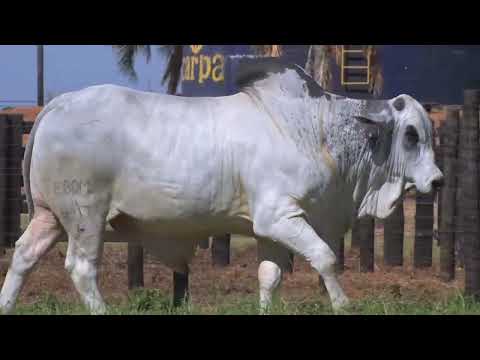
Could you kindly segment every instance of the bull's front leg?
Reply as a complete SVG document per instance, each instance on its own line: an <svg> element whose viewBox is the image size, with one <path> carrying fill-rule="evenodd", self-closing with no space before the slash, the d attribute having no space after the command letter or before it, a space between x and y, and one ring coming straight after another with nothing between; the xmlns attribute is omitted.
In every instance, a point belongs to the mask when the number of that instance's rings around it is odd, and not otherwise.
<svg viewBox="0 0 480 360"><path fill-rule="evenodd" d="M284 204L279 205L278 207L264 206L259 206L254 222L254 231L257 236L266 237L278 242L300 255L304 256L314 269L321 275L324 280L334 311L338 311L348 304L348 300L337 280L335 269L336 256L324 240L320 238L314 230L304 218L304 212L294 204L292 204L287 199Z"/></svg>

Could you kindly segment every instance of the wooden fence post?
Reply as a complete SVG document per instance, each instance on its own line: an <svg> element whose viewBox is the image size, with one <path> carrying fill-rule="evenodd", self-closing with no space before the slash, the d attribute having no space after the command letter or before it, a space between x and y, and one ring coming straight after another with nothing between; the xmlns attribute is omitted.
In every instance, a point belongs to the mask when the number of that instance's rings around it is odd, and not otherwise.
<svg viewBox="0 0 480 360"><path fill-rule="evenodd" d="M141 244L133 243L128 243L128 258L127 262L128 266L128 286L129 290L145 286L144 285L144 271L143 267L144 263L144 255L143 248Z"/></svg>
<svg viewBox="0 0 480 360"><path fill-rule="evenodd" d="M7 178L6 182L7 190L7 207L6 211L8 218L8 225L7 229L8 235L8 243L12 247L22 234L21 225L22 195L21 196L22 177L23 143L23 115L19 114L9 114L7 117L7 146L8 144L6 166L8 170L6 171Z"/></svg>
<svg viewBox="0 0 480 360"><path fill-rule="evenodd" d="M440 133L442 150L443 162L444 185L440 190L440 194L441 202L439 202L439 206L441 213L439 217L439 234L440 256L440 275L443 281L452 281L455 277L455 219L456 197L456 189L457 183L456 179L457 165L458 129L459 123L459 108L447 107L446 112L446 120Z"/></svg>
<svg viewBox="0 0 480 360"><path fill-rule="evenodd" d="M360 272L374 272L374 260L375 254L374 247L375 221L373 217L368 216L358 221L358 229L360 248Z"/></svg>
<svg viewBox="0 0 480 360"><path fill-rule="evenodd" d="M208 237L203 239L202 239L198 241L198 246L199 248L204 250L209 249L210 243L210 238Z"/></svg>
<svg viewBox="0 0 480 360"><path fill-rule="evenodd" d="M290 261L285 270L285 271L289 273L293 273L294 261L294 253L290 251L289 258Z"/></svg>
<svg viewBox="0 0 480 360"><path fill-rule="evenodd" d="M214 266L218 266L222 267L230 265L230 246L231 234L226 234L222 236L217 236L213 237L212 242L211 248L212 254L212 261Z"/></svg>
<svg viewBox="0 0 480 360"><path fill-rule="evenodd" d="M384 264L388 266L403 266L403 257L404 235L404 206L402 200L391 216L384 221Z"/></svg>
<svg viewBox="0 0 480 360"><path fill-rule="evenodd" d="M443 127L442 126L435 131L434 148L435 158L435 162L438 167L443 174L444 172L444 162L442 136L442 131ZM437 205L436 224L437 222L437 245L440 246L440 240L439 233L440 225L443 213L442 212L442 188L437 188L439 189L434 189L435 193L435 201Z"/></svg>
<svg viewBox="0 0 480 360"><path fill-rule="evenodd" d="M479 144L478 133L479 135L479 116L480 90L465 90L464 97L463 118L459 126L459 159L460 171L458 171L457 204L457 231L456 235L464 249L465 263L465 294L468 296L473 296L476 300L480 300L480 256L479 221L479 195L478 166Z"/></svg>
<svg viewBox="0 0 480 360"><path fill-rule="evenodd" d="M356 249L360 248L360 238L358 230L358 221L356 212L355 211L352 215L352 219L351 238L351 247L352 249Z"/></svg>
<svg viewBox="0 0 480 360"><path fill-rule="evenodd" d="M335 242L334 248L333 250L336 256L336 263L335 270L336 268L336 273L339 274L343 273L345 268L345 257L344 253L345 249L345 243L344 236L342 236L336 241Z"/></svg>
<svg viewBox="0 0 480 360"><path fill-rule="evenodd" d="M414 257L414 267L418 268L431 267L432 265L433 239L433 227L434 223L433 214L433 194L422 194L417 191L416 198L415 232Z"/></svg>
<svg viewBox="0 0 480 360"><path fill-rule="evenodd" d="M176 307L180 306L188 301L189 297L189 276L188 272L184 274L183 273L173 272L173 306Z"/></svg>

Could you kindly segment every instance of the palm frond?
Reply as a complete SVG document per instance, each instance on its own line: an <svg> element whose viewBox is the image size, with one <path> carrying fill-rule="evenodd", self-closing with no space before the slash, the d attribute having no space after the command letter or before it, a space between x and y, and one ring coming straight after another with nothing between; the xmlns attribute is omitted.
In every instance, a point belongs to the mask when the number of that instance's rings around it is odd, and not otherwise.
<svg viewBox="0 0 480 360"><path fill-rule="evenodd" d="M162 84L168 81L167 88L167 92L170 94L175 94L181 77L181 73L183 58L183 45L162 45L161 52L167 52L168 59L167 62L167 66L162 79Z"/></svg>
<svg viewBox="0 0 480 360"><path fill-rule="evenodd" d="M135 59L138 53L141 52L145 55L149 62L151 55L151 50L150 45L112 45L112 46L116 53L118 61L117 62L120 70L132 80L136 80L137 76L134 65L135 65Z"/></svg>
<svg viewBox="0 0 480 360"><path fill-rule="evenodd" d="M251 45L251 47L257 55L268 57L278 57L282 56L283 52L282 46L280 45Z"/></svg>

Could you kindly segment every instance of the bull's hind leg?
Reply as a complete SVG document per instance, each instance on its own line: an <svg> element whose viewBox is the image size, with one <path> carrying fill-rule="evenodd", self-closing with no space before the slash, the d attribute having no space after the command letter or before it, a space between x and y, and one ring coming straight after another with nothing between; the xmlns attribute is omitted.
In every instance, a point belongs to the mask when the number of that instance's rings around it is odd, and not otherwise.
<svg viewBox="0 0 480 360"><path fill-rule="evenodd" d="M65 235L63 228L50 210L38 207L35 210L35 215L25 231L15 245L15 249L12 261L2 288L0 295L0 310L4 313L8 313L12 312L15 306L16 300L24 284L26 278L40 258L59 240Z"/></svg>
<svg viewBox="0 0 480 360"><path fill-rule="evenodd" d="M65 264L65 268L69 272L76 289L79 293L84 304L92 314L104 314L106 311L106 307L98 288L98 266L100 263L103 250L103 239L105 228L105 220L97 215L92 217L86 217L77 219L73 224L68 227L68 246Z"/></svg>

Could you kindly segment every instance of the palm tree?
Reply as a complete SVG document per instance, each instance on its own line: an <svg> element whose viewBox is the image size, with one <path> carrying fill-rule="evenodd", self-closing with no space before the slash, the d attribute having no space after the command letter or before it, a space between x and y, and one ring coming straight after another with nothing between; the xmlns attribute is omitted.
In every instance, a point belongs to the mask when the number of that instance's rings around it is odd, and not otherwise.
<svg viewBox="0 0 480 360"><path fill-rule="evenodd" d="M183 45L157 45L158 50L167 57L167 66L162 78L162 84L168 81L167 89L167 93L171 94L175 94L177 89L180 78L183 54ZM137 80L137 75L134 68L135 58L139 55L144 55L148 63L150 61L152 50L152 45L112 45L117 54L118 60L118 65L121 71L133 80Z"/></svg>

